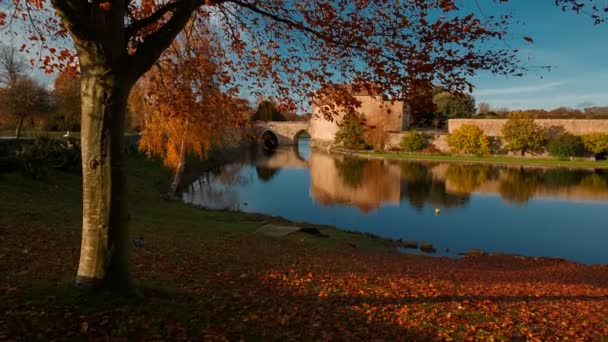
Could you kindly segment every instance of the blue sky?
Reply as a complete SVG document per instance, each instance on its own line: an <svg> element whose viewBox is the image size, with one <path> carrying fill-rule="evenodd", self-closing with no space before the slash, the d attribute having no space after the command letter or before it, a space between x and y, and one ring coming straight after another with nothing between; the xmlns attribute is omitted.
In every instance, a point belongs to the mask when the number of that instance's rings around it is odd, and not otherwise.
<svg viewBox="0 0 608 342"><path fill-rule="evenodd" d="M549 109L565 106L571 107L608 106L608 23L595 25L587 15L561 11L552 0L511 0L506 4L497 5L492 0L459 0L462 11L480 13L476 1L487 16L499 13L508 13L515 17L504 44L520 50L519 54L525 66L531 68L524 77L514 77L494 76L487 73L481 73L472 79L476 87L473 94L478 102L487 102L494 108L506 107L512 109L540 108ZM522 36L529 36L535 40L532 44L525 41ZM551 71L543 70L537 66L552 66Z"/></svg>

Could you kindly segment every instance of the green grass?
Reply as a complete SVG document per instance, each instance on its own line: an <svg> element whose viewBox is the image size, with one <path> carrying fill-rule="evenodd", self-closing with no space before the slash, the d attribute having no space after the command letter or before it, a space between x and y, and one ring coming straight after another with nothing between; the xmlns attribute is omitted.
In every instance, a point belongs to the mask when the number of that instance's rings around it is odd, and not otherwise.
<svg viewBox="0 0 608 342"><path fill-rule="evenodd" d="M132 237L151 230L157 233L174 236L187 234L224 235L252 234L264 221L285 224L294 224L293 222L277 217L224 210L206 210L177 201L168 201L160 197L170 180L171 174L158 160L150 160L140 155L129 156L127 163L127 178L130 220L130 230ZM82 190L81 177L77 174L51 171L46 179L38 180L24 177L19 172L0 172L0 226L12 227L27 224L79 231L82 218ZM332 248L343 248L350 243L356 245L357 249L372 250L386 250L385 245L380 241L361 234L345 232L329 226L322 226L305 223L297 223L298 226L316 228L329 237L322 238L302 233L292 234L286 238Z"/></svg>
<svg viewBox="0 0 608 342"><path fill-rule="evenodd" d="M467 162L478 163L499 164L522 165L533 165L578 168L608 168L608 161L600 161L576 159L571 161L569 160L562 160L547 158L526 158L499 156L485 156L481 157L475 156L445 155L417 154L402 153L382 152L362 152L356 154L360 156L391 159L412 160L437 161L456 162Z"/></svg>

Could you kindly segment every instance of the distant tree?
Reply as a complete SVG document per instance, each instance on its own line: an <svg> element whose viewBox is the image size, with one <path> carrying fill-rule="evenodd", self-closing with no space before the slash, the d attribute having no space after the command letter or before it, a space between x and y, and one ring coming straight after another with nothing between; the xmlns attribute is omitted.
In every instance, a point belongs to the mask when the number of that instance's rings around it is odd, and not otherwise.
<svg viewBox="0 0 608 342"><path fill-rule="evenodd" d="M411 125L413 127L427 127L432 125L436 110L435 105L433 102L434 88L429 80L417 80L412 84L412 88L406 100L410 107Z"/></svg>
<svg viewBox="0 0 608 342"><path fill-rule="evenodd" d="M462 118L469 118L476 112L475 99L469 94L447 92L449 91L444 91L437 94L433 97L433 102L436 107L436 111L441 114L447 119Z"/></svg>
<svg viewBox="0 0 608 342"><path fill-rule="evenodd" d="M548 112L548 116L552 118L582 118L583 116L582 112L580 110L566 107L559 107Z"/></svg>
<svg viewBox="0 0 608 342"><path fill-rule="evenodd" d="M3 105L3 114L13 116L17 122L15 132L15 137L20 138L24 120L28 117L48 113L51 105L50 96L44 87L29 77L21 76L16 79L15 83L4 89L0 94L0 101Z"/></svg>
<svg viewBox="0 0 608 342"><path fill-rule="evenodd" d="M503 138L506 143L506 149L513 151L519 151L522 156L529 151L541 150L547 140L546 131L537 124L531 114L524 112L520 112L518 113L511 113L502 129Z"/></svg>
<svg viewBox="0 0 608 342"><path fill-rule="evenodd" d="M431 138L429 134L419 131L413 130L408 132L403 136L401 140L400 145L403 150L407 152L419 152L429 146Z"/></svg>
<svg viewBox="0 0 608 342"><path fill-rule="evenodd" d="M260 102L256 111L251 118L252 122L257 120L262 121L286 121L286 119L279 110L277 105L273 100L269 99L265 99Z"/></svg>
<svg viewBox="0 0 608 342"><path fill-rule="evenodd" d="M608 117L608 107L600 107L596 106L594 107L588 107L584 109L584 114L585 116L596 117Z"/></svg>
<svg viewBox="0 0 608 342"><path fill-rule="evenodd" d="M56 124L58 130L80 130L81 99L80 96L80 77L76 72L69 70L64 70L60 72L55 80L55 101L57 113Z"/></svg>
<svg viewBox="0 0 608 342"><path fill-rule="evenodd" d="M333 141L337 144L343 144L344 147L351 149L362 149L366 148L365 136L366 128L364 118L359 115L353 114L345 115L341 122L338 124L339 128L335 135L335 140Z"/></svg>
<svg viewBox="0 0 608 342"><path fill-rule="evenodd" d="M0 85L7 87L14 85L19 77L23 76L27 68L27 64L17 48L12 45L7 45L0 43Z"/></svg>
<svg viewBox="0 0 608 342"><path fill-rule="evenodd" d="M583 143L580 136L576 136L566 132L557 135L551 138L548 145L548 150L551 155L560 159L566 159L572 157L577 157L583 154L585 149Z"/></svg>
<svg viewBox="0 0 608 342"><path fill-rule="evenodd" d="M489 139L479 127L469 124L465 124L455 130L448 136L447 141L448 145L454 150L459 153L479 155L486 155L491 153L491 148Z"/></svg>
<svg viewBox="0 0 608 342"><path fill-rule="evenodd" d="M489 104L485 102L482 102L478 104L477 114L485 114L490 112L491 110L491 108Z"/></svg>
<svg viewBox="0 0 608 342"><path fill-rule="evenodd" d="M604 159L608 153L608 134L604 133L598 133L593 133L581 136L585 149L590 152L595 154L597 159ZM604 158L597 158L602 157Z"/></svg>

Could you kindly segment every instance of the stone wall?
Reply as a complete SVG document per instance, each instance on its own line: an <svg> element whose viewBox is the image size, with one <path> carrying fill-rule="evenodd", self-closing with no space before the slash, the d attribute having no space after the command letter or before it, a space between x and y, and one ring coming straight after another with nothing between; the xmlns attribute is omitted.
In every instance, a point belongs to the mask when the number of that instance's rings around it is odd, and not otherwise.
<svg viewBox="0 0 608 342"><path fill-rule="evenodd" d="M385 144L385 149L390 151L391 150L401 150L400 144L403 137L408 132L394 132L392 133L388 133L387 138ZM437 134L429 133L433 135L431 142L437 149L443 152L449 152L449 148L447 144L447 138L448 134L442 133Z"/></svg>
<svg viewBox="0 0 608 342"><path fill-rule="evenodd" d="M598 132L608 133L608 120L600 119L536 119L535 122L539 124L541 127L549 129L555 127L564 129L565 131L575 135L581 135ZM448 131L451 133L460 127L465 124L473 124L483 130L486 135L499 137L502 136L502 128L506 121L506 119L450 119L448 122Z"/></svg>
<svg viewBox="0 0 608 342"><path fill-rule="evenodd" d="M409 118L408 114L404 109L404 102L400 101L384 101L381 96L354 96L357 100L361 102L361 107L356 109L365 116L367 125L379 127L385 131L402 131L409 123ZM313 103L312 114L309 132L313 141L319 144L328 143L333 143L334 137L338 130L338 124L343 119L344 111L338 111L330 121L326 119L322 111L322 107Z"/></svg>

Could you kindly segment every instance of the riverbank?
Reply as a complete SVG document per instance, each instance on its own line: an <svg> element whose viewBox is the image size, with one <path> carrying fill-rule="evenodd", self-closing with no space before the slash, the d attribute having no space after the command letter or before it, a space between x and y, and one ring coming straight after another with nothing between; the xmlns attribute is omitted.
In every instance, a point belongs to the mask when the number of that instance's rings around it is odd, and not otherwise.
<svg viewBox="0 0 608 342"><path fill-rule="evenodd" d="M75 290L71 285L79 254L81 207L80 199L81 179L76 174L54 173L45 182L27 179L15 173L0 173L0 273L4 277L0 287L0 339L104 339L108 338L174 340L200 339L215 340L284 340L359 339L411 340L452 339L512 340L572 338L593 339L608 335L608 266L584 266L564 260L507 256L470 257L461 259L435 258L395 253L378 239L316 226L326 237L297 232L279 240L254 233L264 223L286 223L279 218L225 211L209 211L160 198L170 175L159 163L133 156L127 161L132 238L143 237L143 245L133 248L131 261L134 277L139 280L142 298L117 298L109 294L87 295Z"/></svg>
<svg viewBox="0 0 608 342"><path fill-rule="evenodd" d="M598 161L585 159L563 160L544 158L527 158L500 156L476 156L425 154L396 152L352 151L341 149L332 149L331 152L341 153L368 158L423 161L430 161L476 163L507 165L524 165L573 168L585 168L608 169L608 161Z"/></svg>

